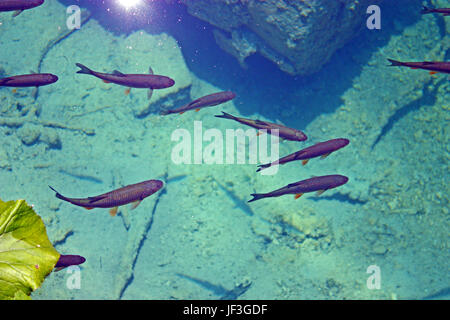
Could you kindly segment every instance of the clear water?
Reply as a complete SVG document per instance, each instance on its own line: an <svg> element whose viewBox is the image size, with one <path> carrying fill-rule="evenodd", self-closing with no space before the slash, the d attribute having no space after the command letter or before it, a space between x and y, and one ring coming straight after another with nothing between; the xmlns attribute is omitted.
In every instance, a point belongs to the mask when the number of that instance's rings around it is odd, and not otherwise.
<svg viewBox="0 0 450 320"><path fill-rule="evenodd" d="M216 45L211 25L188 14L184 4L156 0L136 10L126 10L115 1L52 1L13 18L10 12L0 14L0 77L44 71L58 75L58 83L38 88L0 88L0 199L5 200L26 199L43 219L50 239L61 254L80 254L87 259L77 272L79 283L67 269L50 274L41 288L32 293L32 299L398 299L449 298L449 145L450 95L448 75L404 68L388 68L387 58L415 61L448 59L450 18L420 14L421 1L386 1L382 7L382 30L364 30L335 53L319 72L306 76L289 76L259 54L246 58L246 69ZM243 164L225 162L226 130L247 129L239 123L214 117L222 111L241 117L277 122L303 131L309 136L306 142L280 142L279 153L281 157L321 141L347 137L351 144L322 160L317 158L302 166L298 161L281 166L275 175L260 175L248 154L252 144L261 147L259 137L238 145L231 154L247 151ZM148 179L162 179L165 189L145 199L135 210L123 205L113 218L106 209L87 210L57 199L48 184L69 197L89 197ZM126 88L77 73L77 61L101 72L147 73L150 66L156 74L171 76L177 84L168 89L155 90L150 101L146 90ZM292 194L248 203L251 194L269 192L296 181L327 174L340 174L349 177L349 183L318 196L311 192L296 200ZM160 117L159 110L178 107L201 96L230 89L238 95L232 102L194 112ZM215 149L216 163L194 162L198 148L206 154L213 143L194 131L200 126L203 134L222 135L222 148ZM191 145L186 155L192 164L178 164L172 153L179 143L172 137L180 128L189 133ZM91 13L79 30L68 31L66 8L75 4Z"/></svg>

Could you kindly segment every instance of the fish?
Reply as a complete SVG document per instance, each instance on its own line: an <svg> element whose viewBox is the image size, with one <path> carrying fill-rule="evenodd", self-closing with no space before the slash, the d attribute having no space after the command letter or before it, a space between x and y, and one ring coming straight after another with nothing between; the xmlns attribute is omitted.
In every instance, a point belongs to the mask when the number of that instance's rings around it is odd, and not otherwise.
<svg viewBox="0 0 450 320"><path fill-rule="evenodd" d="M16 12L12 15L15 17L25 10L34 8L39 6L43 4L45 0L4 0L0 1L0 12L10 11L14 11Z"/></svg>
<svg viewBox="0 0 450 320"><path fill-rule="evenodd" d="M79 74L86 74L94 76L102 80L106 83L112 83L128 87L129 88L149 88L148 97L150 100L154 89L162 89L172 87L175 83L175 81L169 77L161 75L155 75L151 67L149 69L149 74L124 74L119 71L114 70L112 74L102 73L94 71L83 65L79 63L75 65L81 69L76 72ZM128 88L124 93L129 94L130 90Z"/></svg>
<svg viewBox="0 0 450 320"><path fill-rule="evenodd" d="M60 257L54 268L56 270L54 271L59 271L65 268L70 266L83 264L86 260L85 258L79 255L60 255Z"/></svg>
<svg viewBox="0 0 450 320"><path fill-rule="evenodd" d="M133 202L132 209L135 209L143 199L151 195L160 190L163 186L163 182L159 180L148 180L142 182L126 186L94 197L82 198L69 198L62 195L52 187L48 186L56 193L56 197L62 200L89 210L96 208L111 208L110 213L111 216L116 216L119 207Z"/></svg>
<svg viewBox="0 0 450 320"><path fill-rule="evenodd" d="M59 79L56 75L48 73L35 73L31 74L19 75L3 78L0 78L0 86L7 87L36 87L48 85L55 83Z"/></svg>
<svg viewBox="0 0 450 320"><path fill-rule="evenodd" d="M317 192L317 196L321 194L327 190L338 187L348 182L348 177L340 175L327 175L325 176L313 177L308 179L289 184L281 188L268 193L263 193L259 194L255 193L251 195L253 198L247 202L252 202L263 198L272 197L277 197L288 194L294 194L296 200L305 193L313 192Z"/></svg>
<svg viewBox="0 0 450 320"><path fill-rule="evenodd" d="M450 62L436 62L432 61L416 62L405 62L397 61L392 59L388 59L389 62L391 62L391 66L401 66L408 67L412 69L421 69L428 70L430 74L435 74L439 72L442 73L450 73Z"/></svg>
<svg viewBox="0 0 450 320"><path fill-rule="evenodd" d="M279 137L286 140L295 141L303 141L307 140L306 134L299 130L287 127L282 125L264 121L259 120L255 120L237 117L222 111L222 115L215 115L215 117L233 120L248 126L255 128L259 130L267 130L267 133L271 134L271 131L277 129Z"/></svg>
<svg viewBox="0 0 450 320"><path fill-rule="evenodd" d="M314 145L298 151L281 158L271 163L263 164L258 166L257 172L275 165L281 165L293 161L302 160L302 164L306 165L309 160L313 158L320 157L323 159L330 155L331 153L340 149L348 145L350 141L344 138L338 138L318 143Z"/></svg>
<svg viewBox="0 0 450 320"><path fill-rule="evenodd" d="M160 113L161 115L165 115L177 113L182 114L187 111L194 110L198 111L203 108L207 107L216 106L229 101L235 98L236 94L230 91L223 91L204 96L193 101L181 107L175 109L162 111Z"/></svg>
<svg viewBox="0 0 450 320"><path fill-rule="evenodd" d="M422 14L439 13L444 15L442 16L450 16L450 8L429 8L425 6L423 6L421 13Z"/></svg>

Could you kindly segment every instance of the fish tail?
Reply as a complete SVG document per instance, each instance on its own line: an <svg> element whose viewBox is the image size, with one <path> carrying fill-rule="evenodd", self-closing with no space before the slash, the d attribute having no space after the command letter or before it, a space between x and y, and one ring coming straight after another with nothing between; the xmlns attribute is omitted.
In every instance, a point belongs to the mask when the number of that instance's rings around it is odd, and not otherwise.
<svg viewBox="0 0 450 320"><path fill-rule="evenodd" d="M259 168L255 171L258 172L262 170L271 166L270 162L269 164L266 164L258 165Z"/></svg>
<svg viewBox="0 0 450 320"><path fill-rule="evenodd" d="M391 59L388 59L388 61L392 64L388 66L403 66L403 63L399 61Z"/></svg>
<svg viewBox="0 0 450 320"><path fill-rule="evenodd" d="M217 117L222 118L235 120L236 118L236 117L232 115L222 111L222 115L215 115L215 117Z"/></svg>
<svg viewBox="0 0 450 320"><path fill-rule="evenodd" d="M425 6L423 6L423 8L421 12L421 14L425 14L432 13L433 11L433 10Z"/></svg>
<svg viewBox="0 0 450 320"><path fill-rule="evenodd" d="M266 196L263 194L251 194L251 195L253 198L247 202L252 202L263 198Z"/></svg>
<svg viewBox="0 0 450 320"><path fill-rule="evenodd" d="M56 193L55 196L60 199L66 201L67 201L67 198L63 196L56 190L51 186L49 184L49 188L55 192Z"/></svg>
<svg viewBox="0 0 450 320"><path fill-rule="evenodd" d="M82 74L90 74L90 75L92 74L92 70L91 70L87 67L80 63L76 63L77 64L75 65L81 69L77 71L77 73Z"/></svg>

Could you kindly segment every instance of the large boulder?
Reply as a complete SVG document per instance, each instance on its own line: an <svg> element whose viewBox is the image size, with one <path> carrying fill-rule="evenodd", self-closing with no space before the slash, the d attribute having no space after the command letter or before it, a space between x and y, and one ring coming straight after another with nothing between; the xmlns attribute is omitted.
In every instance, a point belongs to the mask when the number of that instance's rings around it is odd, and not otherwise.
<svg viewBox="0 0 450 320"><path fill-rule="evenodd" d="M188 8L189 13L212 24L217 28L214 33L217 42L220 47L237 58L243 66L246 58L255 53L259 53L277 64L281 70L294 75L304 75L316 72L329 60L333 53L347 42L366 26L365 20L369 16L365 13L369 5L379 4L382 0L298 0L292 1L280 0L181 0Z"/></svg>

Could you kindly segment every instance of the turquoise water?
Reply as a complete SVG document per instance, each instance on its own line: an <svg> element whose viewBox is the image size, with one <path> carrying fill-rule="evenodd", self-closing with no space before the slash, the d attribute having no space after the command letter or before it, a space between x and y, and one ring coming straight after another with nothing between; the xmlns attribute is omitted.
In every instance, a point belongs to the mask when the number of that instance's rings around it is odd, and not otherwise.
<svg viewBox="0 0 450 320"><path fill-rule="evenodd" d="M0 88L0 199L5 200L26 199L45 222L49 237L60 254L81 254L87 260L80 268L79 288L70 287L71 274L67 269L49 274L42 287L32 293L32 299L419 299L428 298L449 299L449 152L450 88L448 75L404 68L388 68L387 58L415 61L431 60L448 61L450 19L437 15L420 15L421 1L385 2L382 7L382 30L364 30L331 57L318 72L304 76L289 76L259 54L246 58L246 69L214 43L213 26L188 14L184 5L168 2L154 2L137 15L118 9L111 14L103 2L52 1L14 17L8 12L0 12L0 77L37 72L55 73L60 79L54 84L38 88ZM226 164L224 150L221 163L194 163L196 142L202 139L193 131L197 123L204 133L213 128L223 136L223 151L226 147L226 130L244 128L240 123L213 117L223 111L241 117L275 122L304 131L309 139L303 142L282 141L279 146L280 157L322 141L347 137L351 144L324 159L311 159L305 167L296 161L279 167L275 175L261 175L247 153L243 164ZM162 179L165 189L145 199L135 210L123 205L113 218L106 209L87 210L57 199L48 184L69 197L89 197L148 179ZM174 78L175 86L155 91L148 101L147 90L122 87L77 72L77 61L101 72L148 73L149 67L156 73ZM327 174L340 174L349 177L349 183L318 196L311 192L296 200L290 195L247 203L253 193L269 192L296 181ZM225 104L179 115L159 116L159 111L180 106L202 96L227 89L236 93L236 98ZM177 164L172 153L178 142L171 138L178 128L191 135L191 164ZM73 3L83 8L81 29L68 30L66 8ZM381 274L379 289L367 285L375 266ZM237 145L235 152L246 150L260 141L256 138ZM204 138L202 152L213 144ZM449 5L449 1L435 1L442 6Z"/></svg>

